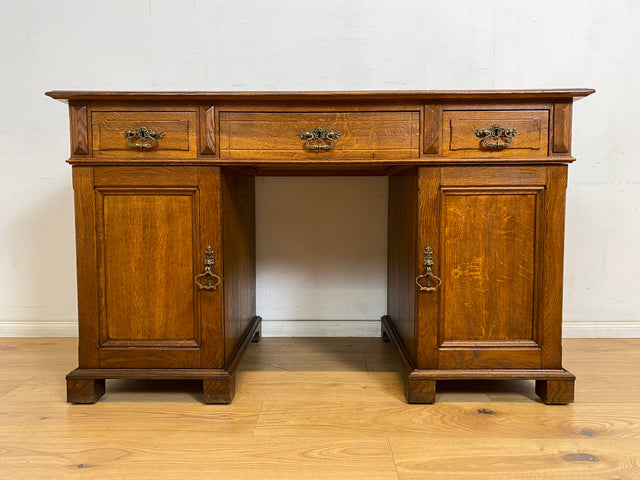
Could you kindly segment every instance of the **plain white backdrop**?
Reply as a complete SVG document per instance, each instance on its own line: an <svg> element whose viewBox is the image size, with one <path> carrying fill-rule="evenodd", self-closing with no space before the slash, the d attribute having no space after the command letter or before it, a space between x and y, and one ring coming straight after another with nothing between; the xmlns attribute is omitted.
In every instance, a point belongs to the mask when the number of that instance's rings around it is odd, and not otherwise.
<svg viewBox="0 0 640 480"><path fill-rule="evenodd" d="M56 89L111 90L415 90L451 89L596 88L598 93L574 104L573 154L579 160L571 166L567 203L564 306L565 332L573 336L640 336L640 156L637 152L640 127L640 2L634 0L392 1L178 1L0 0L0 84L2 95L0 121L0 335L73 335L77 321L73 213L68 134L67 106L44 96L44 91ZM258 235L258 312L267 320L278 320L279 334L297 334L292 320L327 320L331 334L340 334L340 320L360 320L371 325L385 312L386 184L385 178L266 178L257 179Z"/></svg>

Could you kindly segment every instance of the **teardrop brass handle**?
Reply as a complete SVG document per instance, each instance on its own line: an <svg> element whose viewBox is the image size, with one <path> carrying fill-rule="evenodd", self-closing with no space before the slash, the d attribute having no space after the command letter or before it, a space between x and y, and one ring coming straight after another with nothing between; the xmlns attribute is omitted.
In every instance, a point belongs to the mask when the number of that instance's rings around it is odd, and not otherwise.
<svg viewBox="0 0 640 480"><path fill-rule="evenodd" d="M330 150L334 145L335 140L340 137L340 132L336 131L328 131L323 128L318 126L313 131L301 131L299 134L300 138L304 139L306 147L312 150Z"/></svg>
<svg viewBox="0 0 640 480"><path fill-rule="evenodd" d="M213 269L215 265L215 259L213 255L212 245L208 244L205 250L205 254L204 265L205 271L194 278L195 282L200 289L211 290L215 290L221 282L221 278L213 273ZM199 282L200 278L207 278L207 284L205 285Z"/></svg>
<svg viewBox="0 0 640 480"><path fill-rule="evenodd" d="M497 124L487 129L479 129L475 131L475 136L482 138L482 142L486 147L493 148L504 148L511 145L513 138L517 133L516 128L505 128ZM506 139L506 141L501 141L501 139ZM494 140L491 142L487 141L489 140Z"/></svg>
<svg viewBox="0 0 640 480"><path fill-rule="evenodd" d="M142 126L137 129L125 130L122 134L127 138L127 142L130 147L137 148L151 149L155 146L157 139L164 138L164 132L160 131L152 130L145 126ZM136 143L131 140L139 138L140 142Z"/></svg>
<svg viewBox="0 0 640 480"><path fill-rule="evenodd" d="M433 253L432 248L428 245L425 249L424 253L423 262L423 266L425 273L416 277L416 283L420 290L421 291L434 291L438 289L442 282L440 278L432 273L432 268L434 264ZM425 278L424 285L420 283L420 279ZM432 286L431 284L432 280L436 282L436 284Z"/></svg>

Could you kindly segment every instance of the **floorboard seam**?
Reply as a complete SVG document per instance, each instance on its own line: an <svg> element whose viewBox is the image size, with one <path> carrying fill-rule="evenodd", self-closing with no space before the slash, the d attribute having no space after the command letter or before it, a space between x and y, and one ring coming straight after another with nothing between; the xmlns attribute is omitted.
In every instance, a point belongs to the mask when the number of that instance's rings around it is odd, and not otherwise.
<svg viewBox="0 0 640 480"><path fill-rule="evenodd" d="M400 480L400 479L397 467L392 449L389 437L386 437L387 441L389 449L389 450L393 464L396 474L397 479Z"/></svg>
<svg viewBox="0 0 640 480"><path fill-rule="evenodd" d="M260 417L264 404L264 402L261 402L259 411L257 415L256 421L253 428L251 436L253 439L255 436L255 434Z"/></svg>

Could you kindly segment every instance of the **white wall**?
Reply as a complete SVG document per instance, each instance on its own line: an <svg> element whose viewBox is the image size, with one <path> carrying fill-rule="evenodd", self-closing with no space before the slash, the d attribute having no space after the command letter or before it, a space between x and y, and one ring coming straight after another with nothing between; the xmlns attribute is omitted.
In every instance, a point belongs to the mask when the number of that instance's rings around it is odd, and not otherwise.
<svg viewBox="0 0 640 480"><path fill-rule="evenodd" d="M640 159L633 153L640 130L640 34L640 2L631 0L400 1L174 1L0 0L0 52L2 104L0 123L0 334L70 334L75 330L75 265L70 167L63 162L69 156L66 106L42 95L52 89L135 90L297 90L458 89L589 87L599 91L574 106L574 154L579 160L571 167L567 206L565 300L566 332L570 335L638 335L640 331L640 254ZM258 179L258 311L267 319L376 320L384 311L384 243L386 182L379 178ZM328 191L335 195L331 211L317 209L317 199L326 200ZM304 202L288 203L302 191L308 194ZM303 220L316 234L293 227ZM355 196L345 182L355 182L359 196ZM312 209L314 219L304 219Z"/></svg>

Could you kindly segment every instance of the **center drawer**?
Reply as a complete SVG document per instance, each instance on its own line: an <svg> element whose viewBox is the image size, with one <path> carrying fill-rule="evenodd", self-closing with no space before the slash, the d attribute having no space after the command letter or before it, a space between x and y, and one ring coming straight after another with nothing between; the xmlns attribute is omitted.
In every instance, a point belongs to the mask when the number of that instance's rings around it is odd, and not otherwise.
<svg viewBox="0 0 640 480"><path fill-rule="evenodd" d="M220 155L222 159L275 159L308 160L417 158L419 154L419 111L317 112L234 112L222 111L219 118L220 126Z"/></svg>

